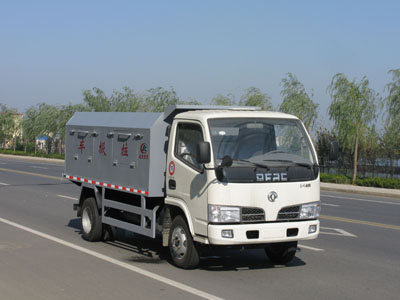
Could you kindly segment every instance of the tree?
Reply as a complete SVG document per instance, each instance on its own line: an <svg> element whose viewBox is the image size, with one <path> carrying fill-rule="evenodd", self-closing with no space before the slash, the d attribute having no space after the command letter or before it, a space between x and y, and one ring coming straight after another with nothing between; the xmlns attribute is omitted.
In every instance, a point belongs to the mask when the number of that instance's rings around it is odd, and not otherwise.
<svg viewBox="0 0 400 300"><path fill-rule="evenodd" d="M19 142L22 134L21 125L21 123L22 115L18 114L17 110L16 109L12 111L12 122L10 123L11 127L12 140L13 150L15 153L17 145L18 140Z"/></svg>
<svg viewBox="0 0 400 300"><path fill-rule="evenodd" d="M377 97L375 93L369 86L369 80L364 76L360 82L353 81L349 81L344 74L339 73L334 75L328 90L332 98L332 102L329 108L330 119L335 122L334 126L338 139L341 144L342 148L352 149L353 157L353 178L352 183L355 184L357 175L358 152L360 135L363 130L375 120L376 116L376 108L375 101Z"/></svg>
<svg viewBox="0 0 400 300"><path fill-rule="evenodd" d="M309 131L314 125L317 115L318 104L314 103L310 96L307 93L303 85L297 78L293 73L287 73L287 78L282 78L281 84L283 88L280 94L284 97L282 103L279 108L280 111L291 114L296 115L304 124Z"/></svg>
<svg viewBox="0 0 400 300"><path fill-rule="evenodd" d="M317 154L318 156L320 165L324 166L329 160L330 144L331 142L336 141L336 138L332 132L331 132L326 128L320 128L316 133L317 140L315 142Z"/></svg>
<svg viewBox="0 0 400 300"><path fill-rule="evenodd" d="M13 139L14 146L14 150L15 148L15 144L14 137L16 133L17 127L16 129L17 123L16 125L17 119L16 121L17 110L8 108L6 104L0 104L0 144L2 144L4 148L6 144L9 140Z"/></svg>
<svg viewBox="0 0 400 300"><path fill-rule="evenodd" d="M388 96L384 99L384 104L386 108L385 117L385 123L384 134L382 138L384 152L389 161L392 176L393 174L393 165L394 161L399 158L400 144L400 76L400 69L395 69L388 72L392 74L392 82L386 85L385 90L389 91L388 92Z"/></svg>
<svg viewBox="0 0 400 300"><path fill-rule="evenodd" d="M372 125L365 128L360 135L360 145L359 149L360 157L364 165L364 171L368 170L368 166L370 166L369 170L370 169L375 167L377 159L380 154L380 144L379 135L375 128L375 124Z"/></svg>
<svg viewBox="0 0 400 300"><path fill-rule="evenodd" d="M400 120L396 119L389 123L390 124L385 125L383 135L381 139L381 150L384 157L389 161L389 165L391 176L393 176L394 172L394 163L400 154L400 138L399 140L400 133Z"/></svg>
<svg viewBox="0 0 400 300"><path fill-rule="evenodd" d="M59 124L60 113L58 108L56 106L47 104L43 102L38 105L38 114L36 118L36 127L39 134L43 136L47 136L47 153L51 153L51 148L56 137L58 137L59 129L60 129Z"/></svg>
<svg viewBox="0 0 400 300"><path fill-rule="evenodd" d="M231 93L226 96L219 94L212 99L211 104L211 105L226 106L232 106L236 104L236 102L234 97Z"/></svg>
<svg viewBox="0 0 400 300"><path fill-rule="evenodd" d="M142 109L143 105L143 100L141 96L137 94L133 90L128 87L124 87L122 91L118 91L114 90L111 96L107 97L105 93L100 89L95 87L91 90L85 90L83 93L83 101L86 108L81 107L81 109L96 112L134 112Z"/></svg>
<svg viewBox="0 0 400 300"><path fill-rule="evenodd" d="M57 134L58 138L58 146L59 154L62 154L63 145L65 144L65 130L66 124L73 115L75 112L86 111L89 109L83 104L78 104L74 105L70 103L69 104L61 106L58 110Z"/></svg>
<svg viewBox="0 0 400 300"><path fill-rule="evenodd" d="M39 134L39 130L36 119L39 113L38 109L36 107L32 106L26 110L26 111L23 118L21 123L24 141L25 147L25 151L26 153L27 144L32 141L35 145L35 139ZM35 146L35 155L37 151L37 149L36 144Z"/></svg>
<svg viewBox="0 0 400 300"><path fill-rule="evenodd" d="M400 119L400 69L395 69L388 72L392 74L392 82L386 85L385 89L389 92L388 96L385 99L386 108L387 114L389 118L386 120L391 121Z"/></svg>
<svg viewBox="0 0 400 300"><path fill-rule="evenodd" d="M179 101L179 104L194 105L202 105L202 103L194 99L190 99L186 101L182 100Z"/></svg>
<svg viewBox="0 0 400 300"><path fill-rule="evenodd" d="M140 110L143 105L143 100L139 95L134 93L134 90L131 89L127 87L124 87L122 92L116 91L114 89L112 96L110 97L111 105L111 109L112 111L121 112L134 112Z"/></svg>
<svg viewBox="0 0 400 300"><path fill-rule="evenodd" d="M175 105L179 103L179 99L175 91L172 87L168 90L161 87L152 88L147 91L148 93L144 98L143 109L144 111L153 112L163 112L167 106L171 105Z"/></svg>
<svg viewBox="0 0 400 300"><path fill-rule="evenodd" d="M249 88L245 90L245 94L242 95L239 103L240 105L249 106L256 106L261 108L262 110L267 111L272 111L273 107L271 103L271 99L268 94L264 93L261 92L261 90L255 87L249 87Z"/></svg>
<svg viewBox="0 0 400 300"><path fill-rule="evenodd" d="M101 89L95 87L91 90L85 90L83 91L83 95L84 99L83 100L85 105L88 107L89 111L98 112L107 112L112 111L112 103Z"/></svg>

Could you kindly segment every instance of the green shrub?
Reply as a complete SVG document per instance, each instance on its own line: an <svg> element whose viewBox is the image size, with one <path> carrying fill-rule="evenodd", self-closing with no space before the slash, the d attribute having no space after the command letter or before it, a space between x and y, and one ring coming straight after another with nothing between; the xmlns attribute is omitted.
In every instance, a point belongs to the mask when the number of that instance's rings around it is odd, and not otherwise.
<svg viewBox="0 0 400 300"><path fill-rule="evenodd" d="M351 179L349 177L339 174L331 174L321 173L320 176L321 182L335 183L340 184L349 184L351 183Z"/></svg>
<svg viewBox="0 0 400 300"><path fill-rule="evenodd" d="M373 187L393 189L400 189L400 179L390 178L368 177L370 178L357 178L356 185L360 186ZM333 183L342 184L351 184L351 178L343 175L338 174L334 175L335 174L329 174L321 173L320 176L321 182Z"/></svg>
<svg viewBox="0 0 400 300"><path fill-rule="evenodd" d="M63 159L65 158L64 154L61 155L56 153L48 154L44 152L38 152L37 151L36 156L34 152L26 152L18 150L14 152L12 149L0 149L0 153L3 154L15 155L22 156L40 157L49 158L59 159Z"/></svg>
<svg viewBox="0 0 400 300"><path fill-rule="evenodd" d="M356 180L356 184L361 186L374 187L386 188L393 189L400 189L400 179L390 178L379 178L376 177L372 178L360 178Z"/></svg>

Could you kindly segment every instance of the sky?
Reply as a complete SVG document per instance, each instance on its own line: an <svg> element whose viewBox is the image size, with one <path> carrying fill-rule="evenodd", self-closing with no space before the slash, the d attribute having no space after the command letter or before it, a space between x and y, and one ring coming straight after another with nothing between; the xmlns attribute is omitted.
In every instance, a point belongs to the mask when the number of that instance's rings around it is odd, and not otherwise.
<svg viewBox="0 0 400 300"><path fill-rule="evenodd" d="M384 97L384 87L391 79L388 70L400 68L400 1L172 1L8 1L0 0L0 102L23 113L29 107L41 102L53 104L81 103L83 90L98 87L110 95L112 91L127 86L139 92L155 87L174 88L182 100L195 99L207 105L215 95L232 93L239 100L245 89L251 86L257 87L270 96L275 107L281 103L281 81L288 72L294 73L319 105L319 118L316 126L329 126L327 110L331 101L327 88L336 72L344 73L350 80L367 76L373 89Z"/></svg>

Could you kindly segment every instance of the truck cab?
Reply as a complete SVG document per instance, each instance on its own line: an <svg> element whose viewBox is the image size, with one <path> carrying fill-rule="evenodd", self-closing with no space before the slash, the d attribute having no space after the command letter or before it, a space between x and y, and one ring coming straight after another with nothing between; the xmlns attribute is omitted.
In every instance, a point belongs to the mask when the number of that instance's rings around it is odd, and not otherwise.
<svg viewBox="0 0 400 300"><path fill-rule="evenodd" d="M320 210L319 170L316 154L309 136L303 125L296 117L282 113L255 111L205 110L181 113L175 117L170 131L167 165L167 196L164 203L178 206L185 212L190 232L194 240L201 243L213 245L260 245L268 248L267 244L273 243L286 251L296 247L298 240L317 238L319 231L319 222L317 218ZM281 262L285 262L285 258L280 257ZM208 157L205 161L201 161L203 157ZM228 165L224 165L224 161L229 161Z"/></svg>

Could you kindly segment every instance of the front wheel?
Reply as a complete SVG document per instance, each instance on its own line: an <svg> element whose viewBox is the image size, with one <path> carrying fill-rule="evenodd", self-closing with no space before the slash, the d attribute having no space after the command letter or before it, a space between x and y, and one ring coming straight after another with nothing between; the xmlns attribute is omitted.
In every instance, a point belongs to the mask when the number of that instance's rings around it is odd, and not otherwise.
<svg viewBox="0 0 400 300"><path fill-rule="evenodd" d="M187 224L182 216L178 215L179 216L175 217L171 225L169 236L169 248L172 260L174 264L178 267L185 269L189 269L197 267L200 259L199 254L194 243L190 232Z"/></svg>
<svg viewBox="0 0 400 300"><path fill-rule="evenodd" d="M92 197L90 197L85 199L82 205L81 225L82 229L82 235L83 239L91 242L95 242L100 240L102 236L102 226L101 219L95 199Z"/></svg>
<svg viewBox="0 0 400 300"><path fill-rule="evenodd" d="M273 264L277 264L284 265L288 264L294 257L296 253L297 247L297 241L293 242L291 242L277 243L268 245L265 249L265 251L268 257Z"/></svg>

